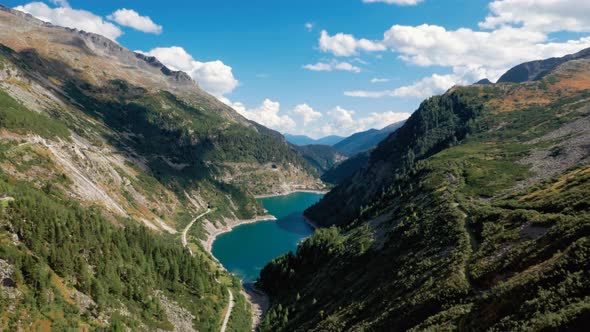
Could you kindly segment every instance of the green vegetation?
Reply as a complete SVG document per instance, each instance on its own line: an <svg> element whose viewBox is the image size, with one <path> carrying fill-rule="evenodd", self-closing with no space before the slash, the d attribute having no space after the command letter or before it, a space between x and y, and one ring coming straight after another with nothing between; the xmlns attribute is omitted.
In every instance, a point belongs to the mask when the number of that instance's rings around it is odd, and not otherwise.
<svg viewBox="0 0 590 332"><path fill-rule="evenodd" d="M87 113L104 121L110 128L120 132L131 132L137 135L125 142L152 160L152 164L160 176L164 177L174 172L157 156L164 156L178 165L186 163L191 165L181 173L187 177L202 179L214 174L219 170L211 169L204 163L227 162L253 162L264 163L271 162L283 164L293 163L302 167L307 167L300 157L284 142L277 136L260 127L248 127L223 118L217 112L198 106L191 105L164 91L154 94L149 93L140 88L134 87L123 81L115 80L101 88L84 85L77 85L71 82L66 87L68 94L85 107ZM109 96L118 96L114 100ZM176 146L172 151L169 146Z"/></svg>
<svg viewBox="0 0 590 332"><path fill-rule="evenodd" d="M209 218L220 221L229 216L248 218L263 211L246 187L224 182L225 163L242 163L255 168L264 163L291 164L306 168L304 160L272 131L235 120L217 108L220 104L208 99L185 101L168 92L151 92L121 80L106 80L104 85L96 86L84 82L83 71L70 70L64 63L44 58L35 51L15 52L1 45L2 67L9 66L24 77L47 76L54 84L63 79L63 90L45 86L46 82L35 82L63 102L62 107L37 113L28 109L5 91L0 91L0 125L9 137L0 144L0 266L7 277L0 288L0 330L47 330L136 331L173 330L185 311L194 317L186 323L201 331L218 331L228 302L228 288L232 289L236 302L229 327L236 331L250 330L250 306L243 297L240 283L218 267L200 245L192 246L194 257L183 248L177 235L156 232L140 225L159 217L171 226L183 227L194 218L196 210L187 197L191 195L216 208ZM69 173L68 161L81 171L78 175L87 177L127 212L126 218L100 205L92 205L94 198L84 196L89 193L71 189L80 187L80 178ZM32 100L30 82L15 76L10 78L24 97ZM30 138L32 134L45 138L61 155ZM202 238L205 232L201 223L191 229L194 238ZM80 136L70 138L70 131ZM46 105L56 105L51 99Z"/></svg>
<svg viewBox="0 0 590 332"><path fill-rule="evenodd" d="M235 276L233 274L230 278L228 287L231 288L234 298L235 304L230 317L227 327L227 331L250 331L252 328L252 319L250 305L242 292L241 280Z"/></svg>
<svg viewBox="0 0 590 332"><path fill-rule="evenodd" d="M62 123L56 120L29 110L11 97L3 91L0 91L0 127L22 134L34 133L45 138L65 138L69 137L69 132L66 126Z"/></svg>
<svg viewBox="0 0 590 332"><path fill-rule="evenodd" d="M586 194L590 191L590 169L587 163L576 164L559 158L572 153L566 140L586 133L588 129L540 139L544 135L587 116L587 90L558 90L554 85L568 83L564 77L557 81L550 74L545 80L523 86L514 84L458 88L424 102L403 127L382 142L372 153L365 169L345 181L306 213L317 224L339 226L321 230L300 244L296 254L289 254L274 260L263 269L258 284L271 295L273 304L261 327L263 331L391 331L487 330L494 331L583 330L590 315L590 240L590 202ZM533 172L523 160L539 150L548 152L539 163L546 168L559 167L558 175L532 185ZM545 99L533 103L534 93L541 93ZM573 167L563 171L568 162Z"/></svg>
<svg viewBox="0 0 590 332"><path fill-rule="evenodd" d="M334 166L338 162L344 159L346 157L340 153L330 146L326 145L306 145L302 146L295 146L296 149L305 159L317 172L318 174L322 174Z"/></svg>
<svg viewBox="0 0 590 332"><path fill-rule="evenodd" d="M357 154L335 165L324 173L321 178L324 181L333 184L339 184L343 183L346 179L353 175L354 173L368 165L370 155L370 151L366 151Z"/></svg>
<svg viewBox="0 0 590 332"><path fill-rule="evenodd" d="M53 327L63 323L75 327L82 323L98 326L97 318L101 315L126 310L140 317L141 321L121 316L126 325L133 328L171 328L158 297L161 294L189 309L195 317L194 325L201 330L214 330L220 326L221 313L227 302L223 287L215 281L216 268L202 255L194 258L174 240L168 236L154 234L144 227L135 226L135 222L125 221L126 227L120 228L105 220L97 209L84 208L66 198L57 191L46 192L31 188L25 183L9 183L4 175L0 180L0 190L15 198L1 214L0 219L4 228L0 232L4 234L8 231L5 227L11 226L22 241L19 245L12 245L4 239L0 248L0 257L15 266L14 281L23 292L23 298L11 314L14 319L49 320ZM70 297L52 281L55 276L59 278L68 289L74 289L89 296L95 303L83 311L72 305ZM5 313L8 303L1 301ZM63 317L55 316L54 312L61 312Z"/></svg>

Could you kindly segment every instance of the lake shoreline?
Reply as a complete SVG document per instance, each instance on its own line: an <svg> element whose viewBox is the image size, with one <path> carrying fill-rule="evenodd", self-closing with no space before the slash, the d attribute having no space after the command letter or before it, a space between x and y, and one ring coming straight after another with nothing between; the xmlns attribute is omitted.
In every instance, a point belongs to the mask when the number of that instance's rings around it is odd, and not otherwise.
<svg viewBox="0 0 590 332"><path fill-rule="evenodd" d="M305 189L299 189L295 190L292 190L284 192L278 193L255 195L254 196L256 199L277 197L286 196L296 193L307 193L322 194L326 195L329 191L330 190L325 190Z"/></svg>
<svg viewBox="0 0 590 332"><path fill-rule="evenodd" d="M254 284L246 284L242 280L243 294L251 306L251 310L252 330L255 331L261 322L269 307L270 300L267 294L260 289L256 288ZM227 221L223 227L213 231L208 235L206 240L201 241L202 245L218 265L222 269L231 274L212 253L212 246L215 240L221 235L231 231L238 226L260 222L278 220L275 216L268 214L248 219L235 219Z"/></svg>
<svg viewBox="0 0 590 332"><path fill-rule="evenodd" d="M304 215L303 217L306 223L312 228L313 228L314 232L319 229L322 228L312 220Z"/></svg>
<svg viewBox="0 0 590 332"><path fill-rule="evenodd" d="M273 221L278 219L275 216L268 214L259 216L249 219L235 219L226 221L226 225L213 231L208 235L206 240L202 241L202 243L205 249L210 255L214 257L212 251L212 246L218 236L230 232L235 228L242 225L250 224L265 221Z"/></svg>
<svg viewBox="0 0 590 332"><path fill-rule="evenodd" d="M230 273L213 254L212 250L213 244L218 237L233 230L238 226L266 221L274 221L278 220L274 215L270 214L266 211L266 215L256 217L249 219L235 219L225 220L226 224L220 228L209 229L207 238L201 242L205 249L221 268ZM270 300L267 294L263 291L256 287L254 283L247 283L242 280L242 285L244 290L243 294L248 302L251 303L253 331L259 326L270 305ZM256 199L277 197L287 196L296 193L326 194L328 190L309 190L304 189L300 190L296 190L280 193L260 195L255 196ZM315 231L320 227L304 216L304 221Z"/></svg>

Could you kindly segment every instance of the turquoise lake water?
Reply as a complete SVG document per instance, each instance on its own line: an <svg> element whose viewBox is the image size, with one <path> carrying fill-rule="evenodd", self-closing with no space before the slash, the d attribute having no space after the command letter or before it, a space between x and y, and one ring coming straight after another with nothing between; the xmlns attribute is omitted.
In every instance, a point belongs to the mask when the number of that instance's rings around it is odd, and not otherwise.
<svg viewBox="0 0 590 332"><path fill-rule="evenodd" d="M263 221L251 224L242 225L235 228L230 232L220 235L213 244L212 253L223 265L227 270L235 274L246 283L254 282L265 265L273 259L290 251L295 251L299 242L313 233L313 229L303 220L303 211L321 199L322 194L306 193L298 192L289 195L258 199L269 213L277 217L277 221Z"/></svg>

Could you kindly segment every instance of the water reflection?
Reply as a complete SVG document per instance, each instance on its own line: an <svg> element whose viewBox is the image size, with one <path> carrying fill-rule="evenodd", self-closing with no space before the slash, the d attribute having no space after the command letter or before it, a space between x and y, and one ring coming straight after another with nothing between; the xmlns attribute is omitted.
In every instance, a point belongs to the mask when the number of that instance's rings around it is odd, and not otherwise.
<svg viewBox="0 0 590 332"><path fill-rule="evenodd" d="M277 225L282 229L292 233L304 236L307 236L313 232L313 229L305 220L302 212L296 212L287 216L276 221Z"/></svg>

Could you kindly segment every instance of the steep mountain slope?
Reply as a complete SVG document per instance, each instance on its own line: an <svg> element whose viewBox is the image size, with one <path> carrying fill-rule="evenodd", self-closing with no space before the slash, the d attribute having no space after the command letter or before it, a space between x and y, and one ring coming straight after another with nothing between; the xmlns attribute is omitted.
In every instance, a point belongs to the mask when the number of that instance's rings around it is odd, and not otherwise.
<svg viewBox="0 0 590 332"><path fill-rule="evenodd" d="M346 138L334 145L334 148L338 151L348 156L352 156L358 153L371 149L388 136L402 126L405 121L402 121L391 124L380 130L375 129L371 129L367 131L356 133Z"/></svg>
<svg viewBox="0 0 590 332"><path fill-rule="evenodd" d="M124 326L133 330L219 330L228 301L228 288L233 288L237 304L228 325L241 330L250 330L250 309L242 295L239 281L222 271L199 243L209 235L204 227L221 227L228 222L265 213L252 195L296 187L322 188L321 184L308 164L278 133L251 122L201 89L184 73L171 71L153 58L132 52L101 36L51 25L5 7L0 7L0 277L0 329L101 329L110 326L118 331ZM194 257L180 245L180 230L209 206L213 208L206 221L197 223L188 235Z"/></svg>
<svg viewBox="0 0 590 332"><path fill-rule="evenodd" d="M334 135L328 136L318 139L314 139L310 137L303 135L295 135L285 134L284 136L287 141L295 145L301 146L306 145L327 145L332 146L337 143L344 139L344 137Z"/></svg>
<svg viewBox="0 0 590 332"><path fill-rule="evenodd" d="M392 124L378 131L372 130L366 132L353 135L342 142L347 141L344 145L344 149L363 150L352 155L347 159L334 165L334 166L324 172L321 177L322 181L332 184L341 184L358 171L364 168L368 165L369 158L372 150L377 144L401 127L402 127L405 121Z"/></svg>
<svg viewBox="0 0 590 332"><path fill-rule="evenodd" d="M296 150L300 152L303 157L307 160L309 164L317 170L320 175L330 169L336 164L345 160L346 156L343 155L332 147L328 145L309 145L297 146Z"/></svg>
<svg viewBox="0 0 590 332"><path fill-rule="evenodd" d="M370 159L371 150L358 153L336 164L321 175L321 179L325 182L332 184L340 184L350 177L355 173L368 165L369 157Z"/></svg>
<svg viewBox="0 0 590 332"><path fill-rule="evenodd" d="M590 317L590 205L588 194L590 187L590 59L577 59L563 63L539 80L520 84L507 83L454 88L443 95L427 99L401 128L382 142L371 154L368 166L328 194L305 214L316 223L324 226L339 225L320 230L299 245L297 253L278 258L264 268L259 283L272 297L273 305L262 327L263 331L415 331L464 330L523 331L584 330Z"/></svg>

